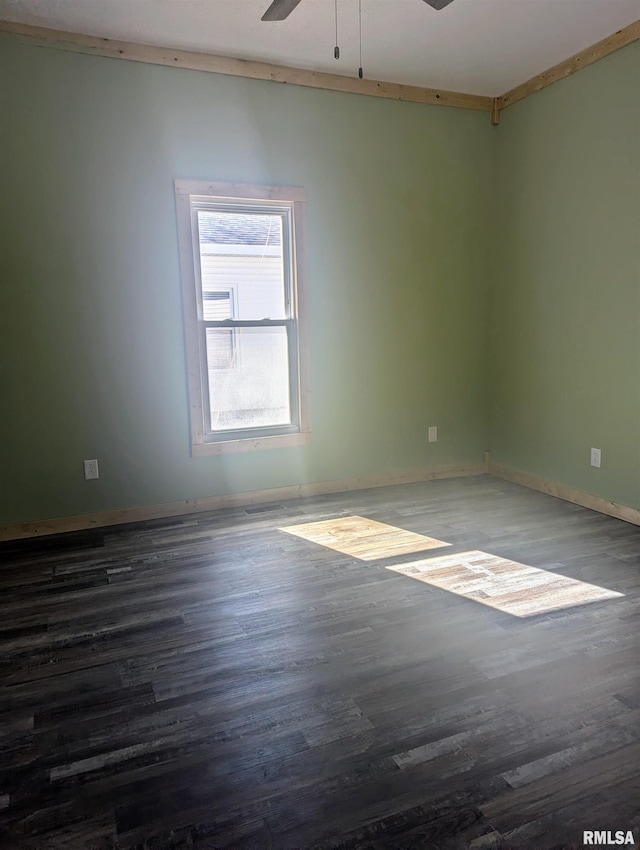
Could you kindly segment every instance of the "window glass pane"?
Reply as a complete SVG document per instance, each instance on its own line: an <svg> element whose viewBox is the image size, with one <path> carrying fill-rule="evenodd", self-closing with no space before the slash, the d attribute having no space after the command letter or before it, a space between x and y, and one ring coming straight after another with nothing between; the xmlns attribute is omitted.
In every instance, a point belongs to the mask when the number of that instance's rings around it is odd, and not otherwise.
<svg viewBox="0 0 640 850"><path fill-rule="evenodd" d="M215 334L207 337L207 367L209 372L214 370L235 368L235 341L236 330L217 329Z"/></svg>
<svg viewBox="0 0 640 850"><path fill-rule="evenodd" d="M285 287L285 277L283 257L283 217L278 214L199 210L198 216L203 304L206 303L208 293L232 290L234 295L233 318L240 320L279 319L286 318Z"/></svg>
<svg viewBox="0 0 640 850"><path fill-rule="evenodd" d="M233 349L225 368L220 368L221 357L220 352L228 340L220 336L230 331L220 328L207 328L206 334L211 424L212 431L221 431L248 428L260 428L291 424L287 331L286 327L245 327L233 329L232 345Z"/></svg>
<svg viewBox="0 0 640 850"><path fill-rule="evenodd" d="M226 319L235 318L232 311L231 292L209 291L203 292L203 319L206 321L221 321Z"/></svg>

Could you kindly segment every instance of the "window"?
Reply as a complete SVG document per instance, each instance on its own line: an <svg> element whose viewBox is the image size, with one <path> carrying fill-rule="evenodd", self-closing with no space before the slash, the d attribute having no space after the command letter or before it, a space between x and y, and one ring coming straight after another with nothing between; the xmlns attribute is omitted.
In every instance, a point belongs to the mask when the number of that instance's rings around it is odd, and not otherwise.
<svg viewBox="0 0 640 850"><path fill-rule="evenodd" d="M308 361L304 319L304 303L301 270L304 194L302 189L201 183L192 181L176 181L176 190L183 287L183 301L190 400L192 449L194 455L302 444L310 441Z"/></svg>

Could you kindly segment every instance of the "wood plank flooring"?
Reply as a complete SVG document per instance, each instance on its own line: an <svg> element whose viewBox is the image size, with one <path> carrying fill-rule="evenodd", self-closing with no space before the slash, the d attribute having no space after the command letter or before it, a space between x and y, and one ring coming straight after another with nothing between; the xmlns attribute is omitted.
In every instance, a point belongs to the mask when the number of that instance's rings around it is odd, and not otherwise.
<svg viewBox="0 0 640 850"><path fill-rule="evenodd" d="M253 849L557 850L582 847L582 830L631 830L640 843L640 644L640 528L486 475L305 499L248 510L237 509L0 546L0 847L12 850ZM521 618L412 576L410 564L420 561L422 571L469 551L521 564L619 595ZM298 526L334 521L347 532L354 516L410 533L387 536L374 524L372 546L361 523L352 555L291 532ZM418 534L447 545L420 550ZM392 550L374 554L386 538ZM485 574L482 592L494 592Z"/></svg>

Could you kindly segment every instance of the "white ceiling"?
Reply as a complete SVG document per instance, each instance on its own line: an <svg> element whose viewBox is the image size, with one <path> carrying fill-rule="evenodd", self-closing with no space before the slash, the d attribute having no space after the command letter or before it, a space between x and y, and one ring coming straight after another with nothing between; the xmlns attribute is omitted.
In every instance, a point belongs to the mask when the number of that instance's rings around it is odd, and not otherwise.
<svg viewBox="0 0 640 850"><path fill-rule="evenodd" d="M422 0L362 0L363 67L366 78L493 96L499 95L640 18L640 0L456 0L442 11L435 11ZM303 0L286 21L265 23L260 20L271 0L0 0L0 19L118 39L205 52L352 76L358 75L358 0L337 0L341 58L337 62L333 56L335 41L334 0Z"/></svg>

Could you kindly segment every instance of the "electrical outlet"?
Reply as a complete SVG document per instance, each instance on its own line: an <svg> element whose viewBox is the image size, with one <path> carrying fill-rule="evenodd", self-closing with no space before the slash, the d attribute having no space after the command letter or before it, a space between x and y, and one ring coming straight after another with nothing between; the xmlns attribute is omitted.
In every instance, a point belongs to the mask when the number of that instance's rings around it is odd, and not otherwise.
<svg viewBox="0 0 640 850"><path fill-rule="evenodd" d="M430 426L428 429L428 442L437 442L438 437L437 434L437 426Z"/></svg>
<svg viewBox="0 0 640 850"><path fill-rule="evenodd" d="M598 448L591 448L591 458L590 462L591 466L599 468L601 467L601 450Z"/></svg>
<svg viewBox="0 0 640 850"><path fill-rule="evenodd" d="M90 460L84 460L84 476L85 480L99 479L98 460L96 459L92 459Z"/></svg>

